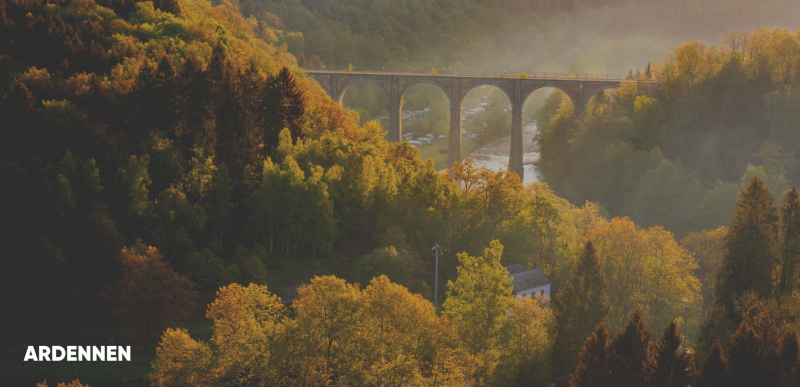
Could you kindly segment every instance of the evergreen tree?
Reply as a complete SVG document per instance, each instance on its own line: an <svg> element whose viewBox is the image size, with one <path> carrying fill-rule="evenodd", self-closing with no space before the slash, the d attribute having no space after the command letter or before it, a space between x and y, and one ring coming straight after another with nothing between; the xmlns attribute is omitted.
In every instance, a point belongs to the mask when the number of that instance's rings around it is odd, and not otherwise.
<svg viewBox="0 0 800 387"><path fill-rule="evenodd" d="M609 309L606 291L608 284L602 271L596 255L593 243L588 241L581 256L571 269L569 278L565 283L555 299L556 332L554 359L557 370L556 375L563 375L574 369L577 362L576 356L580 349L582 344L598 324L603 321Z"/></svg>
<svg viewBox="0 0 800 387"><path fill-rule="evenodd" d="M755 176L744 191L740 194L735 211L735 216L729 227L720 268L717 279L712 307L701 327L698 337L698 349L702 354L714 340L725 340L742 320L742 316L736 310L736 302L744 295L751 292L759 297L766 298L774 295L772 276L776 266L776 228L777 214L773 204L774 198L762 181Z"/></svg>
<svg viewBox="0 0 800 387"><path fill-rule="evenodd" d="M766 378L765 365L761 343L758 336L747 322L742 322L737 331L731 338L731 343L729 347L729 357L730 381L729 385L734 386L754 386L761 385Z"/></svg>
<svg viewBox="0 0 800 387"><path fill-rule="evenodd" d="M277 146L278 142L278 135L283 128L288 128L294 141L301 135L302 121L306 105L305 98L290 70L283 66L280 71L269 79L265 99L265 109L268 113L266 120L267 122L264 138L266 144L270 146Z"/></svg>
<svg viewBox="0 0 800 387"><path fill-rule="evenodd" d="M693 385L700 387L720 387L727 386L728 376L728 364L722 352L722 348L719 341L715 341L710 350L696 381Z"/></svg>
<svg viewBox="0 0 800 387"><path fill-rule="evenodd" d="M776 356L776 370L780 376L780 384L783 386L797 386L800 381L798 373L798 358L800 355L800 344L797 333L793 330L786 330L781 338Z"/></svg>
<svg viewBox="0 0 800 387"><path fill-rule="evenodd" d="M598 387L611 386L609 378L609 362L610 350L608 344L608 338L609 334L605 323L600 323L593 332L586 340L578 356L579 362L569 382L570 387Z"/></svg>
<svg viewBox="0 0 800 387"><path fill-rule="evenodd" d="M772 295L772 274L776 264L775 253L775 244L776 240L775 223L777 219L776 211L773 205L774 199L767 186L755 176L744 192L740 195L735 212L735 217L730 226L726 242L726 248L715 291L715 298L728 312L733 311L735 300L746 292L752 291L763 298Z"/></svg>
<svg viewBox="0 0 800 387"><path fill-rule="evenodd" d="M636 309L631 314L625 326L615 336L610 345L610 378L612 386L644 386L649 379L649 348L652 331L648 326L640 310Z"/></svg>
<svg viewBox="0 0 800 387"><path fill-rule="evenodd" d="M780 256L781 264L781 271L780 280L778 288L778 296L790 293L795 287L797 266L800 259L800 195L796 187L792 186L786 194L781 212L781 226L782 248Z"/></svg>
<svg viewBox="0 0 800 387"><path fill-rule="evenodd" d="M650 376L650 384L655 387L684 386L689 385L692 379L691 360L692 356L684 350L680 348L682 343L682 335L678 332L676 323L672 320L667 326L659 340L655 343L651 349L651 357L653 362L652 372Z"/></svg>

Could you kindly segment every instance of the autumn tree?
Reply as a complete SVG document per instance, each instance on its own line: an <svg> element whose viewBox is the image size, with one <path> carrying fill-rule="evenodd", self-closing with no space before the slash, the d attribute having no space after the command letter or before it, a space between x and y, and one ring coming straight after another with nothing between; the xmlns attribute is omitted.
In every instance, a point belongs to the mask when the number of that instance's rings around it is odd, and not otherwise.
<svg viewBox="0 0 800 387"><path fill-rule="evenodd" d="M283 325L285 310L279 298L270 292L266 286L253 284L246 286L232 284L219 289L216 300L208 306L207 317L214 322L212 341L218 349L218 355L215 360L214 377L226 384L275 384L280 376L272 363L283 357L274 349L282 343Z"/></svg>
<svg viewBox="0 0 800 387"><path fill-rule="evenodd" d="M468 376L469 380L480 381L490 376L496 364L499 354L497 343L498 334L508 319L508 308L515 302L512 293L511 280L508 276L508 271L500 263L504 246L494 239L481 257L472 257L465 253L459 253L458 279L447 283L447 298L443 305L443 315L452 321L468 352L468 368L471 372Z"/></svg>
<svg viewBox="0 0 800 387"><path fill-rule="evenodd" d="M652 361L649 385L658 387L681 386L685 386L690 384L693 378L692 359L691 353L687 352L683 346L683 337L678 330L674 321L669 323L662 334L656 342L651 348L651 356Z"/></svg>
<svg viewBox="0 0 800 387"><path fill-rule="evenodd" d="M608 224L592 229L589 237L593 242L602 263L602 267L609 284L608 293L610 304L608 318L612 326L623 324L625 316L631 309L638 308L655 324L666 326L675 317L684 311L684 298L692 301L698 298L699 283L693 274L696 265L689 253L678 244L671 233L658 226L645 230L640 228L627 218L614 218Z"/></svg>
<svg viewBox="0 0 800 387"><path fill-rule="evenodd" d="M347 384L368 385L422 385L440 382L445 384L454 382L463 372L456 359L464 354L454 335L450 334L452 330L443 319L436 316L433 305L419 295L411 293L401 285L390 282L386 275L373 278L363 292L365 312L363 327L354 344L359 349L358 354L352 361L352 366L360 371L353 378L347 380ZM444 366L438 370L437 365Z"/></svg>
<svg viewBox="0 0 800 387"><path fill-rule="evenodd" d="M721 226L714 230L693 231L687 234L681 241L681 246L691 254L698 266L694 273L700 283L700 292L703 304L703 312L709 309L713 300L714 282L718 274L721 259L724 251L724 243L727 232L727 227Z"/></svg>
<svg viewBox="0 0 800 387"><path fill-rule="evenodd" d="M299 298L293 304L296 316L293 326L289 328L289 345L295 348L293 356L286 359L287 366L298 380L314 384L344 381L357 370L358 365L351 363L357 350L352 344L356 339L364 311L363 296L359 288L333 276L314 277L308 284L298 289Z"/></svg>
<svg viewBox="0 0 800 387"><path fill-rule="evenodd" d="M570 387L608 387L612 386L609 373L611 352L608 341L609 335L607 327L604 323L600 323L586 340L578 356L579 362L569 382Z"/></svg>
<svg viewBox="0 0 800 387"><path fill-rule="evenodd" d="M69 383L65 383L61 382L56 385L58 387L89 387L89 385L88 384L84 384L79 381L79 379L76 379ZM47 381L45 379L43 382L37 383L37 387L48 387Z"/></svg>
<svg viewBox="0 0 800 387"><path fill-rule="evenodd" d="M140 244L135 246L122 248L120 259L124 267L124 273L114 288L108 288L105 294L106 298L113 306L113 315L122 322L131 326L132 334L139 338L147 337L152 329L163 330L165 327L181 323L194 308L197 295L189 278L176 272L162 257L157 248Z"/></svg>
<svg viewBox="0 0 800 387"><path fill-rule="evenodd" d="M517 299L509 310L509 319L501 339L502 348L498 366L494 373L494 383L500 385L546 386L550 384L551 378L551 357L553 345L554 327L554 318L552 310L544 306L539 298L522 297Z"/></svg>
<svg viewBox="0 0 800 387"><path fill-rule="evenodd" d="M608 312L608 299L606 292L608 284L602 271L592 242L587 240L584 251L579 259L572 267L569 278L559 291L555 301L556 334L554 349L554 362L558 375L566 374L574 368L577 359L576 355L580 350L582 344L596 326L602 322Z"/></svg>
<svg viewBox="0 0 800 387"><path fill-rule="evenodd" d="M169 328L163 333L160 344L156 349L156 357L152 364L153 372L149 377L153 384L162 387L174 387L190 385L199 386L206 386L211 385L209 382L211 367L212 351L206 343L196 341L190 337L186 330L181 328L175 329Z"/></svg>

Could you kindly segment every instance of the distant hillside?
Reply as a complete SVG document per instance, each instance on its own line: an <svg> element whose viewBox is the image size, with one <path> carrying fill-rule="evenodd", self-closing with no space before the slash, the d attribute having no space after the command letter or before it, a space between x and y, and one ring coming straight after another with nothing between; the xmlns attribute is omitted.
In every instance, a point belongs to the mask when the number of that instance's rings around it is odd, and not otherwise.
<svg viewBox="0 0 800 387"><path fill-rule="evenodd" d="M699 40L712 45L720 44L723 32L739 29L751 30L759 26L800 28L800 6L792 0L755 1L681 0L634 1L630 0L599 1L435 0L412 1L314 0L227 0L247 17L255 17L265 35L287 44L289 51L297 56L302 64L313 65L311 59L315 54L331 69L344 69L351 63L358 70L394 69L430 71L433 66L441 71L536 72L564 72L626 74L628 70L641 67L650 60L662 58L669 49L686 41Z"/></svg>

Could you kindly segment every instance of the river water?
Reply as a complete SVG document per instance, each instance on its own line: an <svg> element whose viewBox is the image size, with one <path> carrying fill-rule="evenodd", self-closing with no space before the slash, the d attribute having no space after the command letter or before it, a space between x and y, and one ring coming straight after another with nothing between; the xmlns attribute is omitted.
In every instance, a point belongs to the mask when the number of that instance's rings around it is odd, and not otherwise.
<svg viewBox="0 0 800 387"><path fill-rule="evenodd" d="M510 142L510 135L496 140L479 148L471 154L465 157L474 159L478 166L484 166L496 171L507 169L509 164ZM535 145L533 138L538 131L535 121L523 126L523 161L524 169L523 184L529 184L535 182L540 181L540 177L534 167L533 163L539 159L539 154L535 149Z"/></svg>

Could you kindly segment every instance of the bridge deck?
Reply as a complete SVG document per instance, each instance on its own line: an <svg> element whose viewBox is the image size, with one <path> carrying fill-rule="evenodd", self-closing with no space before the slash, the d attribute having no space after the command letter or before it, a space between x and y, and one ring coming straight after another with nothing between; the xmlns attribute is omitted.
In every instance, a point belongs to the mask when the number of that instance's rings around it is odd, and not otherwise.
<svg viewBox="0 0 800 387"><path fill-rule="evenodd" d="M565 76L540 76L536 73L532 76L520 77L516 75L504 75L500 76L495 74L460 74L456 73L452 74L414 73L408 72L392 72L352 71L354 72L344 71L316 70L304 70L308 74L332 75L345 76L349 75L354 76L388 76L411 77L450 78L468 79L472 78L506 80L510 79L533 80L566 81L586 81L609 82L615 82L619 83L627 81L636 81L642 83L658 83L658 81L650 81L632 80L620 77L613 78Z"/></svg>

